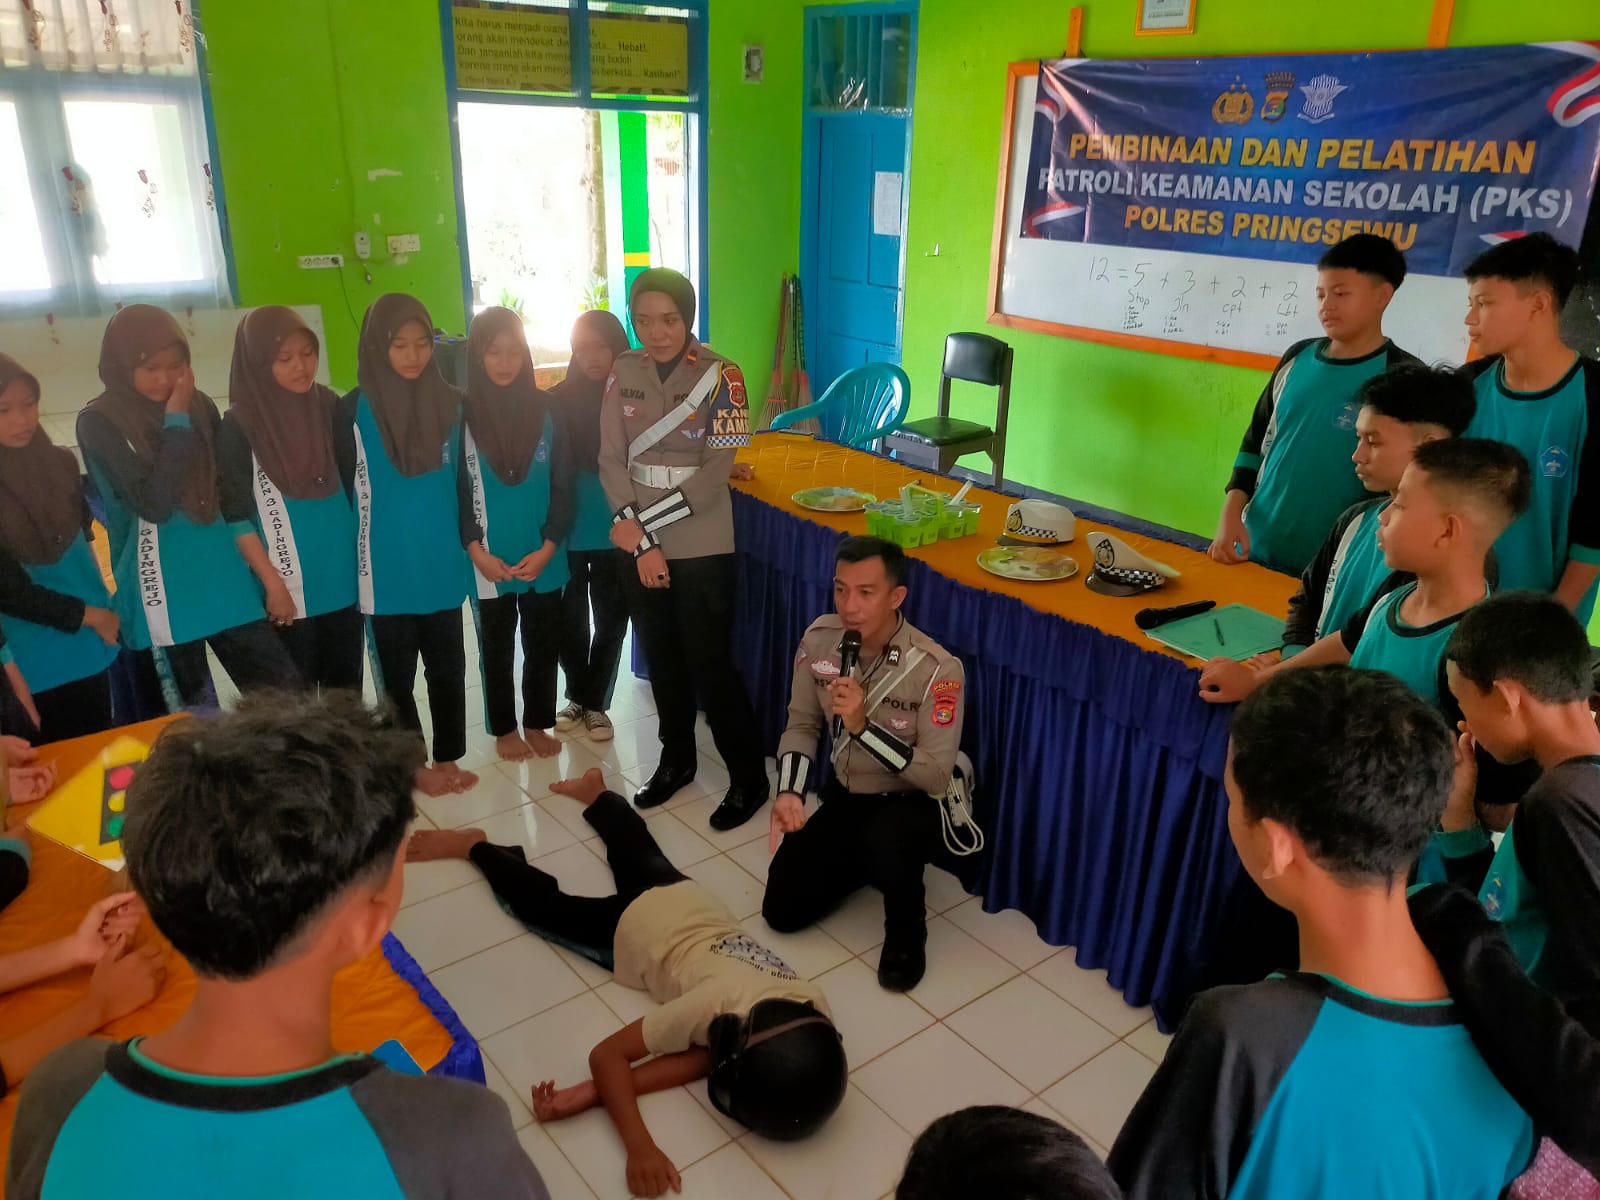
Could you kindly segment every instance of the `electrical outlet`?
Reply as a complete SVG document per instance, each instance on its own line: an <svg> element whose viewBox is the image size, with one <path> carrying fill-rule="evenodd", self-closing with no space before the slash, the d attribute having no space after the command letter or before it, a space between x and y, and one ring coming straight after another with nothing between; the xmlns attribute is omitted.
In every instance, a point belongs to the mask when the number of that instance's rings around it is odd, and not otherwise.
<svg viewBox="0 0 1600 1200"><path fill-rule="evenodd" d="M371 253L371 244L369 235L365 232L355 232L354 241L356 256L360 259L365 260L369 258Z"/></svg>
<svg viewBox="0 0 1600 1200"><path fill-rule="evenodd" d="M420 251L420 237L416 234L408 234L406 235L392 235L387 238L387 246L390 254L393 255Z"/></svg>
<svg viewBox="0 0 1600 1200"><path fill-rule="evenodd" d="M301 269L319 269L338 268L343 266L343 256L336 254L326 254L322 255L303 255L298 257L298 264Z"/></svg>

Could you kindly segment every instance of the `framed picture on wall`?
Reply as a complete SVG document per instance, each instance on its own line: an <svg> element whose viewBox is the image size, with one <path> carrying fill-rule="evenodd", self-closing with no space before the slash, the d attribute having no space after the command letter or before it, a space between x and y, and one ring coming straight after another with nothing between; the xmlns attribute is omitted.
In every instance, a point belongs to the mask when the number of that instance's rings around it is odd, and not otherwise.
<svg viewBox="0 0 1600 1200"><path fill-rule="evenodd" d="M1195 31L1195 16L1198 0L1138 0L1135 33L1139 35L1191 34Z"/></svg>

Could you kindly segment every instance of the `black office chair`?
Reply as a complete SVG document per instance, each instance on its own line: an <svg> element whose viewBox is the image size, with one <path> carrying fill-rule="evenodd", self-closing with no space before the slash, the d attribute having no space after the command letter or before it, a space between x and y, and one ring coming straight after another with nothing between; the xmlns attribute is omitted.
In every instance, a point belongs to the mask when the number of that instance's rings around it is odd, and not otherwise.
<svg viewBox="0 0 1600 1200"><path fill-rule="evenodd" d="M992 487L1002 487L1004 455L1014 348L997 338L977 333L957 333L947 336L939 393L938 416L907 422L884 440L885 449L900 461L948 474L961 457L978 452L988 453L992 464ZM997 412L994 428L949 416L951 379L958 379L998 388Z"/></svg>

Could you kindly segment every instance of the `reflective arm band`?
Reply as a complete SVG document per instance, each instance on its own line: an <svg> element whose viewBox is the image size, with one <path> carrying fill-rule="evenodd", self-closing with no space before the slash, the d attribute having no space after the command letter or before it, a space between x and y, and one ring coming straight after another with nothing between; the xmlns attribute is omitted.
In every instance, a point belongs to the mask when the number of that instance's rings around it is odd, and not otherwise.
<svg viewBox="0 0 1600 1200"><path fill-rule="evenodd" d="M680 489L675 489L640 511L637 518L644 529L651 533L692 515L692 509Z"/></svg>
<svg viewBox="0 0 1600 1200"><path fill-rule="evenodd" d="M888 769L897 773L903 771L911 762L912 748L876 724L869 722L866 728L856 739L876 759Z"/></svg>
<svg viewBox="0 0 1600 1200"><path fill-rule="evenodd" d="M613 517L613 524L621 523L626 521L639 519L637 511L633 505L628 504L617 510Z"/></svg>
<svg viewBox="0 0 1600 1200"><path fill-rule="evenodd" d="M634 557L637 558L650 551L658 548L660 543L647 531L643 531L640 539L633 552Z"/></svg>
<svg viewBox="0 0 1600 1200"><path fill-rule="evenodd" d="M779 763L777 789L778 794L791 793L804 797L811 773L812 765L811 759L797 751L791 751L781 756Z"/></svg>

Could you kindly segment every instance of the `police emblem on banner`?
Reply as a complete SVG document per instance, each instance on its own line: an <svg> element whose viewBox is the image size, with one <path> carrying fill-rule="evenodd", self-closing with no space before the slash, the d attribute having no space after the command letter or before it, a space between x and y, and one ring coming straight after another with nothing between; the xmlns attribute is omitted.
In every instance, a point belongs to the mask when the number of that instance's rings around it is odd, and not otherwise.
<svg viewBox="0 0 1600 1200"><path fill-rule="evenodd" d="M1264 78L1266 92L1259 114L1262 121L1271 123L1282 120L1286 115L1289 96L1297 77L1291 72L1268 72Z"/></svg>
<svg viewBox="0 0 1600 1200"><path fill-rule="evenodd" d="M1248 90L1248 85L1237 77L1235 83L1217 97L1212 106L1212 117L1218 124L1246 124L1253 114L1255 106L1254 101Z"/></svg>
<svg viewBox="0 0 1600 1200"><path fill-rule="evenodd" d="M1333 104L1336 97L1349 88L1335 76L1321 73L1299 89L1305 97L1304 105L1297 118L1316 125L1334 117Z"/></svg>

